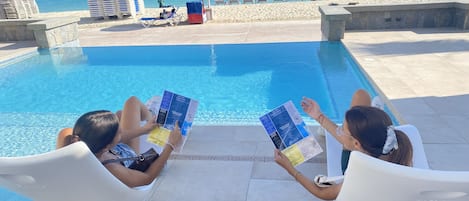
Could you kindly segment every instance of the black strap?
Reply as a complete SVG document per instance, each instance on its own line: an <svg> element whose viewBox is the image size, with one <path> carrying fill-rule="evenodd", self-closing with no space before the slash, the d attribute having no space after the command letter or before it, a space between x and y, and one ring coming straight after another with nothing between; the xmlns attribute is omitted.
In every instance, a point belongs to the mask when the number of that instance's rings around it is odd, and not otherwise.
<svg viewBox="0 0 469 201"><path fill-rule="evenodd" d="M111 163L121 162L130 160L135 161L143 161L144 159L144 158L143 154L141 154L137 156L124 158L110 159L100 162L104 165Z"/></svg>

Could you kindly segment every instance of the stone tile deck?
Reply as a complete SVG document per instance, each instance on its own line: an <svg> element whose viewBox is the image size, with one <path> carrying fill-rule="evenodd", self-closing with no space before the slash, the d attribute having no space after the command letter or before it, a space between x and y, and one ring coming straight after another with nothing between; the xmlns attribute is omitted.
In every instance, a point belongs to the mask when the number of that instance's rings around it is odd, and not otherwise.
<svg viewBox="0 0 469 201"><path fill-rule="evenodd" d="M37 50L37 44L33 41L16 41L14 42L0 42L0 63L19 56L24 55L26 54Z"/></svg>
<svg viewBox="0 0 469 201"><path fill-rule="evenodd" d="M467 79L469 75L469 31L464 31L452 28L442 28L438 29L423 29L358 32L348 32L345 36L344 43L363 68L394 106L402 121L415 125L420 131L430 166L434 169L451 170L469 170L469 131L465 128L469 121L469 83Z"/></svg>
<svg viewBox="0 0 469 201"><path fill-rule="evenodd" d="M417 29L411 30L364 32L346 32L343 42L368 75L390 101L402 122L413 124L420 130L431 168L445 170L469 170L469 132L467 128L469 121L469 84L467 80L469 73L469 34L455 29ZM273 148L261 127L234 127L227 126L205 127L199 126L194 129L182 153L171 160L159 180L155 197L159 200L197 201L214 200L254 201L261 200L318 200L299 185L289 175L273 162ZM80 30L80 44L85 46L185 44L315 41L321 40L320 21L280 21L233 24L221 24L183 25L175 27L155 27L144 29L138 24L123 25L114 27ZM324 153L310 162L300 165L299 169L311 178L318 174L326 174ZM16 50L0 52L2 56ZM322 137L317 138L323 142Z"/></svg>

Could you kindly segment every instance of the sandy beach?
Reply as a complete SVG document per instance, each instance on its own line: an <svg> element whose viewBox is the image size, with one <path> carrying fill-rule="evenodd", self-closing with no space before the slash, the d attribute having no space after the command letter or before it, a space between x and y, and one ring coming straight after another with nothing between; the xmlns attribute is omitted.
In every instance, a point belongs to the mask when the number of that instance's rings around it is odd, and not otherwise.
<svg viewBox="0 0 469 201"><path fill-rule="evenodd" d="M211 5L210 7L213 12L213 19L206 23L229 23L244 22L267 21L292 20L309 20L320 19L319 6L328 5L331 3L336 3L340 5L348 4L352 2L362 5L367 4L380 4L405 3L441 2L446 0L367 0L363 1L345 0L320 0L316 1L281 2L275 3L244 4L234 5ZM79 27L82 29L86 28L107 27L125 24L139 23L138 19L142 17L151 17L158 16L162 9L156 8L145 8L145 15L139 15L134 18L112 19L101 19L91 18L88 10L79 11L59 12L41 13L33 17L41 18L50 17L57 17L74 16L80 18ZM182 23L187 22L187 11L185 7L180 7L178 13L182 15Z"/></svg>

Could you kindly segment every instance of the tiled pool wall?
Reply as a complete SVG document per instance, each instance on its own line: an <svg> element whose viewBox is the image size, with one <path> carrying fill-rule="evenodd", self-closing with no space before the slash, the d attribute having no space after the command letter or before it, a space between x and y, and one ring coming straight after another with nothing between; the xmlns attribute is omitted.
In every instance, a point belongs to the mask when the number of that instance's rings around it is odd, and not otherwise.
<svg viewBox="0 0 469 201"><path fill-rule="evenodd" d="M457 27L464 30L469 28L469 22L467 19L469 15L469 3L461 3L454 1L449 2L429 3L399 4L370 5L354 6L345 6L344 8L352 14L350 18L346 21L345 30L384 29L417 28Z"/></svg>
<svg viewBox="0 0 469 201"><path fill-rule="evenodd" d="M325 39L331 41L337 41L343 39L346 30L374 30L391 29L414 28L428 28L451 27L455 27L466 31L469 27L469 3L461 1L444 1L446 2L424 3L394 4L368 5L327 6L320 6L321 20L321 31Z"/></svg>

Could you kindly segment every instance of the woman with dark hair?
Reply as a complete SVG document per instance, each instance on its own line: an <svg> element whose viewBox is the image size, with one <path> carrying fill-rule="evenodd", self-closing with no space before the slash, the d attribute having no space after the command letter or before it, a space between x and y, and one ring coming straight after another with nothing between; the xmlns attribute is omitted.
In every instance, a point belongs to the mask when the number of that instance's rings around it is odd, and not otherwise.
<svg viewBox="0 0 469 201"><path fill-rule="evenodd" d="M345 170L348 162L350 151L359 151L374 157L401 165L412 166L412 145L407 135L393 127L391 119L383 110L370 106L371 100L367 92L359 89L354 95L352 99L351 109L346 112L344 121L342 126L338 126L324 115L321 111L319 106L314 100L304 97L301 104L304 111L318 122L344 146L344 150L342 156L342 165ZM320 187L303 175L293 166L285 155L280 150L275 150L275 161L299 182L304 187L310 192L319 198L327 200L332 200L336 198L340 191L342 184L335 184L328 187Z"/></svg>
<svg viewBox="0 0 469 201"><path fill-rule="evenodd" d="M62 129L58 135L57 144L57 149L78 141L83 141L101 162L108 161L115 159L138 156L139 152L139 137L144 134L148 133L159 125L156 124L156 118L138 98L134 97L130 97L125 103L123 110L119 112L119 117L115 114L109 111L104 110L88 112L80 117L76 122L73 129L69 128ZM171 133L165 146L157 159L144 171L140 171L128 168L133 161L128 160L121 163L117 162L105 163L105 167L115 176L125 184L130 187L140 186L150 184L160 173L174 148L180 144L182 138L180 130L177 123ZM142 127L141 122L146 122Z"/></svg>
<svg viewBox="0 0 469 201"><path fill-rule="evenodd" d="M344 143L345 151L344 162L348 160L350 150L362 150L366 153L374 157L398 164L408 166L412 166L412 146L406 134L393 128L391 119L384 111L377 108L366 106L355 106L346 112L346 120L342 126L338 128L336 134L343 138L349 138L349 140L342 140L349 143ZM346 163L343 164L343 169L346 169ZM344 131L346 126L349 132Z"/></svg>

